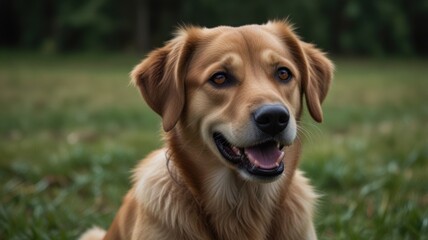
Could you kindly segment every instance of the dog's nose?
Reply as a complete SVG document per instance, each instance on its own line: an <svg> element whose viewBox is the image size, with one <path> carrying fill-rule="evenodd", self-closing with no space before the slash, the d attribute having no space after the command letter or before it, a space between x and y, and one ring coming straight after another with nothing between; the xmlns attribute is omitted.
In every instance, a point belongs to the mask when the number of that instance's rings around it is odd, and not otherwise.
<svg viewBox="0 0 428 240"><path fill-rule="evenodd" d="M253 117L256 125L259 129L268 134L272 135L276 135L287 127L289 120L290 115L288 109L284 106L280 104L271 104L267 105L264 105L259 108L253 113Z"/></svg>

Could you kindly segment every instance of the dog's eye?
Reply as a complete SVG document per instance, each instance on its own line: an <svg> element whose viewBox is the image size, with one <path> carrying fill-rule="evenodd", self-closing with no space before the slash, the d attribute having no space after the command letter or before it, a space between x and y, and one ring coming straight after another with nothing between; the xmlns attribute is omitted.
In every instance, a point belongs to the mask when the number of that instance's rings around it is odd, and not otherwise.
<svg viewBox="0 0 428 240"><path fill-rule="evenodd" d="M279 69L278 67L277 74L277 78L281 81L288 81L292 78L292 74L291 72L288 68L284 67L280 67Z"/></svg>
<svg viewBox="0 0 428 240"><path fill-rule="evenodd" d="M231 79L232 80L228 74L224 72L216 72L210 79L210 81L214 86L219 87L223 87L231 84L232 83Z"/></svg>
<svg viewBox="0 0 428 240"><path fill-rule="evenodd" d="M225 83L227 79L226 75L223 73L216 73L211 79L213 83L215 83L217 85L221 85Z"/></svg>

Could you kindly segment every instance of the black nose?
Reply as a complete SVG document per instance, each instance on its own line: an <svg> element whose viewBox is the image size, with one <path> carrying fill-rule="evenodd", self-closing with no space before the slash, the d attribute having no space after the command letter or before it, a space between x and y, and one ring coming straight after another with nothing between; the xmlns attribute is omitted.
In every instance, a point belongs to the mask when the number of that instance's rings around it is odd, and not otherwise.
<svg viewBox="0 0 428 240"><path fill-rule="evenodd" d="M253 117L256 125L259 129L268 134L272 135L276 135L287 127L289 120L289 113L288 109L284 106L280 104L271 104L267 105L264 105L259 108L253 113Z"/></svg>

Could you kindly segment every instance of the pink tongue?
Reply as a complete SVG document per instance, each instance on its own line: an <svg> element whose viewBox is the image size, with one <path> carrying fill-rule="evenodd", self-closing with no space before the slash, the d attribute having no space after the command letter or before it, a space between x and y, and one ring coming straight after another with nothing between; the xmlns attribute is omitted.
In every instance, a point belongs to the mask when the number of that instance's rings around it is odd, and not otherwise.
<svg viewBox="0 0 428 240"><path fill-rule="evenodd" d="M267 169L271 169L277 167L277 161L278 159L281 155L282 151L280 151L276 145L276 144L271 143L273 144L264 144L252 147L246 148L244 150L247 157L252 164L257 165L261 168Z"/></svg>

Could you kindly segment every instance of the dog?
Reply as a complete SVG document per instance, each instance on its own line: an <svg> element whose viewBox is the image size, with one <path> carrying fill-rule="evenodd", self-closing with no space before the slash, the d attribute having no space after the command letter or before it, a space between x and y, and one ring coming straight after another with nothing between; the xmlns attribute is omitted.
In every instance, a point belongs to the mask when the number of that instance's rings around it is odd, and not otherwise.
<svg viewBox="0 0 428 240"><path fill-rule="evenodd" d="M316 122L322 122L323 116L321 105L327 94L332 80L334 66L324 53L313 45L302 41L295 33L291 24L285 21L271 21L262 25L247 25L239 27L222 26L213 28L185 27L180 30L173 39L152 53L131 71L132 81L139 89L146 102L162 119L165 147L150 154L136 167L133 177L133 186L124 198L123 203L108 231L97 228L87 231L80 239L223 239L227 240L296 239L317 239L313 218L317 195L301 171L297 169L301 148L301 142L298 131L305 101L309 113Z"/></svg>

